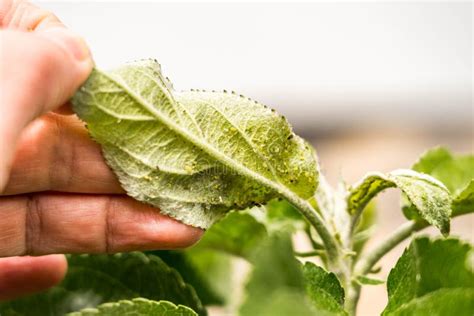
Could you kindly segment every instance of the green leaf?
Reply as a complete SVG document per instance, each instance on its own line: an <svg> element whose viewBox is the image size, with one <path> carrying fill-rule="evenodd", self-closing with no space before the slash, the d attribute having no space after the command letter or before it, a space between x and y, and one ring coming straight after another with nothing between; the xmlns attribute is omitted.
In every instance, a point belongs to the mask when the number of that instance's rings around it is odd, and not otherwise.
<svg viewBox="0 0 474 316"><path fill-rule="evenodd" d="M237 256L249 259L256 246L266 237L267 233L265 226L249 214L240 212L232 212L227 214L224 218L211 227L195 247L212 249L222 251Z"/></svg>
<svg viewBox="0 0 474 316"><path fill-rule="evenodd" d="M206 311L202 305L193 288L185 283L177 271L169 267L159 258L153 255L147 256L141 253L131 253L127 254L105 255L72 255L67 257L69 266L67 276L60 285L44 293L0 304L0 314L9 310L21 315L60 315L87 307L94 307L104 302L141 297L156 300L167 300L177 304L182 304L190 307L201 315L206 315Z"/></svg>
<svg viewBox="0 0 474 316"><path fill-rule="evenodd" d="M274 199L270 201L266 204L267 217L269 221L273 222L290 221L303 221L304 219L303 217L294 206L285 200Z"/></svg>
<svg viewBox="0 0 474 316"><path fill-rule="evenodd" d="M286 316L290 315L307 316L312 316L316 315L321 316L334 316L332 314L321 311L316 312L311 308L310 304L300 292L295 292L290 289L285 288L276 290L270 293L267 298L255 311L258 311L258 314L250 314L253 310L243 310L240 315L245 315L252 316L256 315L263 316Z"/></svg>
<svg viewBox="0 0 474 316"><path fill-rule="evenodd" d="M74 110L87 124L91 136L101 145L107 162L117 175L122 185L130 196L160 208L162 212L191 225L207 228L231 209L243 209L251 205L265 203L269 200L281 196L306 199L312 196L317 186L317 170L315 154L309 145L294 134L287 120L261 104L236 94L204 91L176 92L162 76L159 64L155 61L147 60L129 64L109 72L94 70L87 81L72 99Z"/></svg>
<svg viewBox="0 0 474 316"><path fill-rule="evenodd" d="M159 251L150 251L146 253L153 254L161 258L168 266L172 267L178 271L185 282L189 284L196 290L203 305L221 305L225 304L231 291L231 260L230 256L220 252L207 249L200 247L193 247L188 249L171 251L167 250Z"/></svg>
<svg viewBox="0 0 474 316"><path fill-rule="evenodd" d="M452 159L446 160L438 164L429 174L435 178L443 182L453 195L458 195L474 178L474 155L467 155L465 156L461 156L453 157Z"/></svg>
<svg viewBox="0 0 474 316"><path fill-rule="evenodd" d="M185 306L179 305L177 306L170 302L166 301L152 301L141 298L137 298L132 300L123 300L116 302L106 303L101 305L96 308L89 308L78 312L70 313L69 316L121 316L125 315L146 316L196 316L197 314L191 309Z"/></svg>
<svg viewBox="0 0 474 316"><path fill-rule="evenodd" d="M289 232L295 232L304 229L306 225L305 219L299 211L291 204L288 201L280 199L273 199L266 204L263 208L264 214L262 221L269 232L276 232L285 230Z"/></svg>
<svg viewBox="0 0 474 316"><path fill-rule="evenodd" d="M134 253L128 253L112 255L83 255L73 256L69 259L70 269L78 268L81 271L93 271L104 274L118 281L128 288L137 293L142 297L155 300L167 300L177 304L182 304L188 306L200 314L206 314L205 310L202 305L193 288L184 282L182 278L178 272L164 263L160 258L152 255L147 256L141 253L136 252Z"/></svg>
<svg viewBox="0 0 474 316"><path fill-rule="evenodd" d="M456 288L450 288L448 289L441 289L428 294L420 298L415 299L391 313L386 315L403 316L443 316L447 315L466 316L472 316L474 312L474 289Z"/></svg>
<svg viewBox="0 0 474 316"><path fill-rule="evenodd" d="M306 262L303 267L303 273L306 285L306 293L315 307L320 311L324 311L332 313L334 315L348 315L344 310L344 291L337 278L333 273L326 272L323 268L319 267L312 263Z"/></svg>
<svg viewBox="0 0 474 316"><path fill-rule="evenodd" d="M458 195L457 195L453 201L452 206L453 215L459 215L463 214L472 213L474 212L474 180L471 180L471 181L462 192Z"/></svg>
<svg viewBox="0 0 474 316"><path fill-rule="evenodd" d="M428 151L421 156L418 162L413 165L411 169L428 174L444 183L453 195L452 216L474 212L474 155L454 156L445 148L439 147Z"/></svg>
<svg viewBox="0 0 474 316"><path fill-rule="evenodd" d="M433 171L442 163L453 159L452 155L449 150L443 147L436 147L429 150L422 154L416 163L412 167L413 170L423 173L431 175ZM441 179L438 180L442 181Z"/></svg>
<svg viewBox="0 0 474 316"><path fill-rule="evenodd" d="M444 302L450 306L454 304L460 306L472 306L472 295L474 288L474 273L466 266L473 247L469 244L453 238L431 240L425 237L413 240L390 273L387 282L389 301L383 315L427 315L427 311L431 311L436 315L448 315L438 312L437 308ZM456 308L459 312L452 315L472 315L473 309L463 310ZM454 293L464 293L456 298ZM453 299L453 303L448 303L449 299Z"/></svg>
<svg viewBox="0 0 474 316"><path fill-rule="evenodd" d="M187 257L192 263L196 270L204 279L205 282L195 288L201 298L201 293L199 290L202 286L207 284L212 291L221 298L223 304L228 303L231 299L234 293L233 280L234 271L233 268L233 258L228 254L208 249L195 248L193 249L186 250ZM212 274L208 272L212 270ZM210 305L212 304L208 303L206 304Z"/></svg>
<svg viewBox="0 0 474 316"><path fill-rule="evenodd" d="M309 316L314 314L309 304L305 299L305 288L303 276L300 265L293 255L293 251L290 238L285 234L279 235L272 235L264 241L255 253L254 263L254 267L249 280L246 286L246 297L244 302L240 309L240 315L244 316L267 315L281 316L290 314L287 311L297 311L299 316Z"/></svg>
<svg viewBox="0 0 474 316"><path fill-rule="evenodd" d="M427 175L410 170L400 170L402 169L385 174L375 173L367 175L361 182L350 190L350 194L348 198L348 209L351 214L362 211L370 200L386 188L395 187L399 188L407 197L411 203L415 206L419 216L439 229L446 236L449 232L450 226L451 204L452 199L450 194L446 187L439 181Z"/></svg>

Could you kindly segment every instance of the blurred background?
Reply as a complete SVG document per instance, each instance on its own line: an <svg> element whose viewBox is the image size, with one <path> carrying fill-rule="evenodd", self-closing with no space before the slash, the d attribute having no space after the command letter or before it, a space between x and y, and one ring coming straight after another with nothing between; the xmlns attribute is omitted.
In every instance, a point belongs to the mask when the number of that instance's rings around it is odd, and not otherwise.
<svg viewBox="0 0 474 316"><path fill-rule="evenodd" d="M278 3L217 3L85 2L43 2L39 4L53 11L71 28L84 37L90 46L98 67L110 68L128 61L145 58L157 58L178 91L192 88L234 90L270 106L286 116L299 134L311 141L318 151L323 171L333 184L341 177L351 184L369 171L385 171L410 166L423 151L435 145L444 145L459 153L473 153L474 127L473 82L473 2L354 2ZM378 199L379 224L375 241L404 221L399 208L398 194L394 189ZM363 293L359 309L360 315L378 315L387 302L383 285L368 287ZM474 241L474 217L469 216L454 220L452 232ZM386 276L405 246L401 245L382 261L382 277ZM210 315L226 315L226 311L216 310Z"/></svg>

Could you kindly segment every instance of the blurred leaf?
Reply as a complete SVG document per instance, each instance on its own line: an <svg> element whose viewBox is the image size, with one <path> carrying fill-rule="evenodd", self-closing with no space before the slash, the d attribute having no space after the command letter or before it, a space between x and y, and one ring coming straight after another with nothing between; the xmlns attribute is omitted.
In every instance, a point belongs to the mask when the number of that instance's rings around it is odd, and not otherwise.
<svg viewBox="0 0 474 316"><path fill-rule="evenodd" d="M291 289L284 288L280 288L269 293L265 301L260 302L262 304L256 307L257 301L254 306L248 306L239 312L241 316L253 316L257 315L262 316L286 316L290 315L305 316L312 316L316 315L321 316L333 316L333 314L322 312L315 312L310 305L310 304L302 294ZM258 312L258 314L251 314L254 312Z"/></svg>
<svg viewBox="0 0 474 316"><path fill-rule="evenodd" d="M277 221L282 220L302 220L304 219L300 212L290 203L283 199L273 199L266 204L267 214L268 219Z"/></svg>
<svg viewBox="0 0 474 316"><path fill-rule="evenodd" d="M404 316L443 316L447 315L464 316L472 316L474 313L474 289L454 288L450 288L448 289L441 289L414 300L407 304L401 307L395 311L385 315Z"/></svg>
<svg viewBox="0 0 474 316"><path fill-rule="evenodd" d="M177 304L182 304L188 306L202 315L206 315L206 311L203 307L193 288L185 283L177 271L167 265L158 257L151 255L147 256L142 253L135 252L126 254L106 255L68 255L69 268L66 277L60 285L44 293L23 298L0 304L0 314L13 311L20 315L60 315L88 307L94 307L104 302L141 297L154 300L167 300Z"/></svg>
<svg viewBox="0 0 474 316"><path fill-rule="evenodd" d="M300 265L293 255L293 251L290 238L287 234L277 235L275 234L266 239L255 253L253 260L254 267L249 280L246 286L246 297L244 302L240 309L240 315L245 316L265 315L272 316L286 316L297 311L299 316L309 316L313 314L312 310L309 305L305 300L303 275L301 270Z"/></svg>
<svg viewBox="0 0 474 316"><path fill-rule="evenodd" d="M473 213L474 211L474 180L471 180L471 181L463 191L457 196L455 198L452 204L453 215L458 215L462 214Z"/></svg>
<svg viewBox="0 0 474 316"><path fill-rule="evenodd" d="M389 298L388 304L384 311L383 315L462 315L471 316L474 310L472 301L474 288L474 273L465 266L473 246L457 239L437 239L431 240L426 237L413 240L390 273L387 282L387 286ZM452 309L457 313L440 313L441 310L445 310L455 305L459 307ZM441 306L446 303L446 307Z"/></svg>
<svg viewBox="0 0 474 316"><path fill-rule="evenodd" d="M416 163L412 167L413 170L431 175L433 171L437 168L439 164L453 159L452 155L449 150L443 147L436 147L429 150L422 154ZM443 179L437 179L441 181Z"/></svg>
<svg viewBox="0 0 474 316"><path fill-rule="evenodd" d="M325 311L334 315L348 315L344 310L344 290L340 284L335 274L327 272L322 268L310 262L306 262L303 267L303 273L306 286L306 292L311 301L318 311Z"/></svg>
<svg viewBox="0 0 474 316"><path fill-rule="evenodd" d="M178 271L182 276L184 281L194 287L203 305L223 305L230 294L231 276L231 258L227 255L221 252L195 247L188 249L179 251L171 251L167 250L163 251L152 251L147 253L154 254L162 259L165 263Z"/></svg>
<svg viewBox="0 0 474 316"><path fill-rule="evenodd" d="M454 157L450 160L446 160L440 163L434 168L430 174L435 178L443 182L453 195L458 195L474 178L474 155L467 155L465 156L460 156Z"/></svg>
<svg viewBox="0 0 474 316"><path fill-rule="evenodd" d="M191 309L185 306L179 305L177 306L170 302L166 301L152 301L141 298L137 298L132 300L124 300L102 304L96 308L90 308L69 314L69 316L121 316L125 315L144 316L196 316L197 314Z"/></svg>
<svg viewBox="0 0 474 316"><path fill-rule="evenodd" d="M427 175L410 170L395 170L385 175L380 173L373 173L368 175L350 190L350 195L348 199L348 209L351 214L362 211L370 200L386 188L397 187L404 193L415 207L419 216L439 229L446 236L449 232L450 226L451 204L451 195L444 185L437 180Z"/></svg>
<svg viewBox="0 0 474 316"><path fill-rule="evenodd" d="M411 168L416 171L426 173L443 182L453 195L452 216L456 215L474 212L474 155L468 155L454 156L445 148L439 147L430 150L423 154L418 161ZM407 202L404 207L406 208L406 212L413 215L409 204Z"/></svg>
<svg viewBox="0 0 474 316"><path fill-rule="evenodd" d="M251 215L244 212L232 212L228 214L221 220L212 226L204 235L202 239L198 244L197 247L218 250L237 256L245 258L249 258L250 254L254 251L255 247L264 239L267 234L265 226L259 222Z"/></svg>

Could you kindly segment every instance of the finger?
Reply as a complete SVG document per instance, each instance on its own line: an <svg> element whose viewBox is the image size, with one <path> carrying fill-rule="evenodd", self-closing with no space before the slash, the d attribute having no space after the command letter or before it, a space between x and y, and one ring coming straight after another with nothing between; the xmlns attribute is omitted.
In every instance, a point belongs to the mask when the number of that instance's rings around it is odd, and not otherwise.
<svg viewBox="0 0 474 316"><path fill-rule="evenodd" d="M2 0L0 3L0 27L5 28L10 28L25 31L36 31L51 27L64 26L55 15L50 12L35 5L27 1L21 0Z"/></svg>
<svg viewBox="0 0 474 316"><path fill-rule="evenodd" d="M7 30L0 31L0 40L2 44L2 52L0 62L0 85L2 92L0 96L0 134L3 138L0 144L0 192L7 181L7 170L11 163L16 143L22 129L35 118L44 113L62 105L72 96L74 92L87 77L92 68L92 61L86 46L79 38L71 34L65 28L52 28L39 34Z"/></svg>
<svg viewBox="0 0 474 316"><path fill-rule="evenodd" d="M202 230L194 227L188 226L159 213L157 209L138 202L129 197L121 196L66 194L49 193L23 196L2 197L0 203L0 233L0 256L31 255L38 255L54 253L111 253L135 250L170 249L187 247L195 243L202 234Z"/></svg>
<svg viewBox="0 0 474 316"><path fill-rule="evenodd" d="M3 194L8 195L52 190L57 191L83 193L124 193L113 173L105 163L99 145L90 139L83 123L76 116L64 116L50 113L32 122L23 132L19 140L17 149L10 173L10 177Z"/></svg>
<svg viewBox="0 0 474 316"><path fill-rule="evenodd" d="M4 300L13 299L20 296L42 291L47 289L59 283L64 278L67 268L67 262L64 255L51 255L39 257L22 257L0 258L0 300Z"/></svg>

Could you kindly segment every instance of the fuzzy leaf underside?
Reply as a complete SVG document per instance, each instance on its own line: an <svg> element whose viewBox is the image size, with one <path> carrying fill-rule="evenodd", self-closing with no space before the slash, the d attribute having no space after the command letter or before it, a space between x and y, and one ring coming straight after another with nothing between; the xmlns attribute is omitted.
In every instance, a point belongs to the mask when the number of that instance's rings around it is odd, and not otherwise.
<svg viewBox="0 0 474 316"><path fill-rule="evenodd" d="M395 187L399 188L416 208L418 215L432 225L438 228L443 234L448 235L450 228L451 204L452 200L449 191L442 183L430 176L413 171L400 169L389 173L385 175L380 173L373 173L368 175L357 185L351 189L348 199L349 206L348 207L350 213L353 213L364 208L370 200L379 193L387 188Z"/></svg>
<svg viewBox="0 0 474 316"><path fill-rule="evenodd" d="M426 237L413 240L390 273L387 282L387 287L389 298L388 304L382 315L469 315L473 315L474 276L470 259L472 252L472 246L457 239L437 239L431 240ZM441 311L447 311L455 306L448 314Z"/></svg>
<svg viewBox="0 0 474 316"><path fill-rule="evenodd" d="M81 311L68 314L68 316L121 316L125 315L144 316L197 316L197 314L191 309L185 306L179 305L177 306L170 302L166 301L152 301L141 298L137 298L132 300L124 300L116 302L106 303L101 305L96 308L89 308Z"/></svg>
<svg viewBox="0 0 474 316"><path fill-rule="evenodd" d="M102 145L104 155L109 166L114 170L127 193L136 199L158 207L164 213L193 226L207 228L229 210L245 208L253 204L263 203L285 192L309 199L317 187L316 155L308 144L294 134L286 119L259 103L233 93L196 91L174 92L167 80L163 78L159 64L155 61L147 60L128 64L112 71L104 72L94 69L89 78L72 99L75 112L86 122L91 136Z"/></svg>

